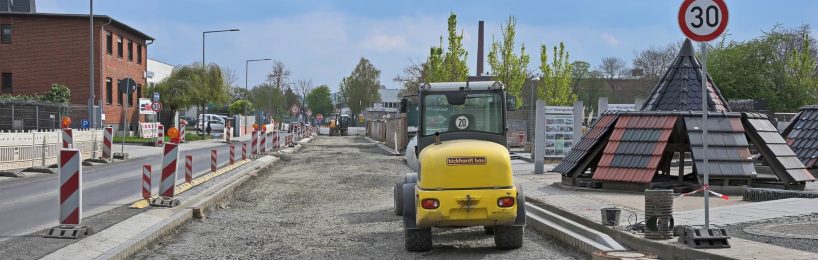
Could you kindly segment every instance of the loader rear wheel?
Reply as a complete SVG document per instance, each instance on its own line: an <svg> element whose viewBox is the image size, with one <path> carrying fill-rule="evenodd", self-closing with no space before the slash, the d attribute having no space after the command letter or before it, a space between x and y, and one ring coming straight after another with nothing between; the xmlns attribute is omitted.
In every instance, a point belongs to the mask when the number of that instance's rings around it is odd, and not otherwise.
<svg viewBox="0 0 818 260"><path fill-rule="evenodd" d="M432 239L431 228L423 228L421 229L405 229L405 246L406 250L411 251L428 251L432 249Z"/></svg>
<svg viewBox="0 0 818 260"><path fill-rule="evenodd" d="M494 226L484 226L484 230L485 234L490 235L494 235L495 233Z"/></svg>
<svg viewBox="0 0 818 260"><path fill-rule="evenodd" d="M494 226L494 232L495 244L497 248L502 249L516 249L522 247L523 242L524 230L524 226Z"/></svg>

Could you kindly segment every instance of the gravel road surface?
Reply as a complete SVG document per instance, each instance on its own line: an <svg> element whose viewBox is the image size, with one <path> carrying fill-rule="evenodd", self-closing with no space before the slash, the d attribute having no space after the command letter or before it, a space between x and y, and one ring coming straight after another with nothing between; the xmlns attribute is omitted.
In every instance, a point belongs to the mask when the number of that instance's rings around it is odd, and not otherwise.
<svg viewBox="0 0 818 260"><path fill-rule="evenodd" d="M401 157L391 156L371 145L363 144L357 137L320 137L297 153L283 156L281 162L237 190L234 200L207 215L206 219L191 221L171 235L138 254L136 259L206 259L291 258L295 259L362 258L488 258L551 259L583 259L587 257L549 238L527 229L523 248L515 250L498 250L494 248L493 237L483 234L482 228L446 228L434 229L434 248L431 252L413 253L404 251L402 220L392 213L392 185L408 171Z"/></svg>

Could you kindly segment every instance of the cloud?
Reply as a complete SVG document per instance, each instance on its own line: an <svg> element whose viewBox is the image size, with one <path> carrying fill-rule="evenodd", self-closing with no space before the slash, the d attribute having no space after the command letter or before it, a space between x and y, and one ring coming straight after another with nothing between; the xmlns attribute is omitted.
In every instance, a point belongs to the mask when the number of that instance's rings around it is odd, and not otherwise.
<svg viewBox="0 0 818 260"><path fill-rule="evenodd" d="M362 45L366 48L373 49L378 52L386 52L397 49L402 49L407 47L407 40L405 37L398 35L387 35L382 33L378 33L365 38Z"/></svg>
<svg viewBox="0 0 818 260"><path fill-rule="evenodd" d="M611 46L615 47L619 46L620 42L617 38L610 34L606 32L602 32L600 35L600 36L604 42Z"/></svg>

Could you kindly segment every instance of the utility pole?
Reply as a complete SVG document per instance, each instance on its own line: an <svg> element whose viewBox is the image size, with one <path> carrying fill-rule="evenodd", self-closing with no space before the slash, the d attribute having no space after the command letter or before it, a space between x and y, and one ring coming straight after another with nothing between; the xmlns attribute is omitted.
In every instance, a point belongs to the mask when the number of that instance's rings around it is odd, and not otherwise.
<svg viewBox="0 0 818 260"><path fill-rule="evenodd" d="M88 108L89 126L92 128L96 128L96 114L94 108L95 92L94 83L95 79L94 74L94 51L94 28L93 22L94 18L93 9L93 0L89 0L90 13L89 16L89 38L90 36L89 45L89 89Z"/></svg>

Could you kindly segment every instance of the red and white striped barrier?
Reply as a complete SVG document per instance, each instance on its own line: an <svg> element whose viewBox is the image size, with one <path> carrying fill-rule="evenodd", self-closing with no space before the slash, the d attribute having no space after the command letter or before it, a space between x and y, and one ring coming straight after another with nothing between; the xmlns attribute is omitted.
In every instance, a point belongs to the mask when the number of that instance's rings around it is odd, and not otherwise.
<svg viewBox="0 0 818 260"><path fill-rule="evenodd" d="M246 143L242 143L242 160L246 160L247 158L247 145Z"/></svg>
<svg viewBox="0 0 818 260"><path fill-rule="evenodd" d="M231 143L229 150L229 161L230 165L234 164L235 162L235 145L232 145Z"/></svg>
<svg viewBox="0 0 818 260"><path fill-rule="evenodd" d="M59 220L61 225L79 225L82 217L82 171L80 153L78 149L62 149L60 152L59 175L60 183L60 199Z"/></svg>
<svg viewBox="0 0 818 260"><path fill-rule="evenodd" d="M186 155L185 168L185 182L187 183L191 183L193 178L192 177L192 173L193 159L192 155Z"/></svg>
<svg viewBox="0 0 818 260"><path fill-rule="evenodd" d="M169 143L164 146L163 165L159 192L161 196L169 198L173 198L175 194L175 184L177 173L177 164L179 153L178 144L173 143Z"/></svg>
<svg viewBox="0 0 818 260"><path fill-rule="evenodd" d="M254 130L252 133L251 142L251 156L257 154L258 146L258 131Z"/></svg>
<svg viewBox="0 0 818 260"><path fill-rule="evenodd" d="M709 185L703 185L702 188L686 193L681 194L679 197L681 199L685 197L699 192L706 191L715 196L725 200L729 200L729 196L713 191L709 189Z"/></svg>
<svg viewBox="0 0 818 260"><path fill-rule="evenodd" d="M113 128L111 127L105 127L103 133L104 133L103 142L103 149L102 158L108 160L112 159L112 146Z"/></svg>
<svg viewBox="0 0 818 260"><path fill-rule="evenodd" d="M160 124L158 125L157 126L157 136L155 144L156 147L160 147L164 145L164 126Z"/></svg>
<svg viewBox="0 0 818 260"><path fill-rule="evenodd" d="M62 148L65 149L72 149L73 147L73 140L72 129L70 128L62 128L62 135L61 133L62 139Z"/></svg>
<svg viewBox="0 0 818 260"><path fill-rule="evenodd" d="M225 136L225 140L227 143L231 143L232 133L232 127L225 127L223 131L223 135Z"/></svg>
<svg viewBox="0 0 818 260"><path fill-rule="evenodd" d="M280 151L280 143L279 138L280 132L278 131L274 131L273 134L273 142L272 140L273 146L273 150L276 151Z"/></svg>
<svg viewBox="0 0 818 260"><path fill-rule="evenodd" d="M211 172L216 172L217 170L217 159L218 159L217 155L217 151L218 150L215 149L211 150Z"/></svg>
<svg viewBox="0 0 818 260"><path fill-rule="evenodd" d="M186 124L180 124L179 133L180 137L180 143L185 143L186 141L186 136L185 132Z"/></svg>
<svg viewBox="0 0 818 260"><path fill-rule="evenodd" d="M152 186L151 179L151 174L152 170L150 164L144 164L143 166L142 187L142 196L144 200L150 199L151 195L151 184Z"/></svg>
<svg viewBox="0 0 818 260"><path fill-rule="evenodd" d="M267 138L266 131L262 131L260 134L260 137L259 154L264 154L266 151Z"/></svg>

